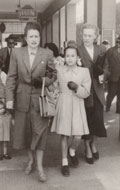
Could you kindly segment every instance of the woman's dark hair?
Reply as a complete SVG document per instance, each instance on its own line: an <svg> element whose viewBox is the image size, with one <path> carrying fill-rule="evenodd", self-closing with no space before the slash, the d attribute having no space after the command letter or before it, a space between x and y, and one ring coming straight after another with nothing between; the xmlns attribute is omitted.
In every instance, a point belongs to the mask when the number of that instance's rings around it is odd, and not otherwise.
<svg viewBox="0 0 120 190"><path fill-rule="evenodd" d="M59 52L58 48L55 43L45 43L44 48L50 48L48 49L52 50L54 57L58 57L59 56Z"/></svg>
<svg viewBox="0 0 120 190"><path fill-rule="evenodd" d="M37 30L41 36L41 27L39 23L37 22L27 22L27 23L24 30L24 35L27 36L28 31L32 29L35 30Z"/></svg>

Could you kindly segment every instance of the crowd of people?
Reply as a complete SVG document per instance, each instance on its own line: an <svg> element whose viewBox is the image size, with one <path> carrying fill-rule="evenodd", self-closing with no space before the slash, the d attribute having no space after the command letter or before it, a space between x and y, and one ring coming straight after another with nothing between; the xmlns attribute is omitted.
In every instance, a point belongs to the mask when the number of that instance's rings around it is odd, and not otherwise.
<svg viewBox="0 0 120 190"><path fill-rule="evenodd" d="M33 170L35 166L35 161L37 161L37 168L39 180L44 183L47 179L43 166L44 151L46 146L48 131L48 124L51 125L51 132L55 132L61 136L61 172L63 176L69 176L70 174L68 156L75 168L80 164L76 152L81 140L84 140L85 148L85 159L88 164L94 164L95 160L99 160L99 152L96 146L96 141L97 137L106 137L107 135L104 123L104 106L106 106L106 111L110 110L111 103L115 95L117 95L117 108L116 112L120 113L120 97L119 93L120 73L120 68L119 64L120 56L120 37L117 38L115 47L110 48L110 44L108 41L104 41L100 46L95 43L99 35L99 30L96 26L87 23L82 26L81 30L82 42L79 47L73 40L69 41L62 56L59 53L58 47L53 43L45 43L44 48L40 47L41 35L41 29L38 23L34 22L27 22L24 32L26 44L24 47L14 48L15 44L14 39L8 38L6 39L8 47L4 48L0 50L0 160L4 159L11 159L11 155L9 153L7 148L10 140L10 131L12 124L14 128L12 138L13 149L26 149L28 153L28 162L25 168L25 174L30 174ZM56 104L55 117L41 117L40 112L39 97L41 93L43 82L43 78L45 78L45 87L54 92L55 98L57 97ZM105 94L104 83L107 83L108 94L106 103L104 93ZM14 124L13 124L12 119L14 119Z"/></svg>

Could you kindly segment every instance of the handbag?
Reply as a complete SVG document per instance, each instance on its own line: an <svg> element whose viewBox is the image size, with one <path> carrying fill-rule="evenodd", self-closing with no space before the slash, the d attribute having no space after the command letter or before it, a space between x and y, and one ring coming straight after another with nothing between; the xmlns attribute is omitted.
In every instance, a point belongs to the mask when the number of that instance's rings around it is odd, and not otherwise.
<svg viewBox="0 0 120 190"><path fill-rule="evenodd" d="M55 115L55 111L56 103L54 100L55 99L51 97L49 93L49 89L48 91L47 87L45 87L45 78L43 78L42 88L40 97L39 98L40 113L41 117L48 117L53 116Z"/></svg>

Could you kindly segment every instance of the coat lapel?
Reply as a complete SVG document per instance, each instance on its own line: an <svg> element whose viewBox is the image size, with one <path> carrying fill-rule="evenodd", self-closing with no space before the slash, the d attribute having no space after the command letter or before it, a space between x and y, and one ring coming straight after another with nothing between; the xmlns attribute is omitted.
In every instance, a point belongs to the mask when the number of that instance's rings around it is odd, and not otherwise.
<svg viewBox="0 0 120 190"><path fill-rule="evenodd" d="M91 65L93 61L85 48L84 45L81 45L80 50L80 52L81 50L80 55L82 59L82 62L83 66L89 68Z"/></svg>
<svg viewBox="0 0 120 190"><path fill-rule="evenodd" d="M36 55L32 65L31 72L33 72L33 71L37 66L40 62L41 60L42 55L41 48L39 48Z"/></svg>
<svg viewBox="0 0 120 190"><path fill-rule="evenodd" d="M26 46L24 49L23 47L23 61L28 71L30 72L30 65L28 51Z"/></svg>

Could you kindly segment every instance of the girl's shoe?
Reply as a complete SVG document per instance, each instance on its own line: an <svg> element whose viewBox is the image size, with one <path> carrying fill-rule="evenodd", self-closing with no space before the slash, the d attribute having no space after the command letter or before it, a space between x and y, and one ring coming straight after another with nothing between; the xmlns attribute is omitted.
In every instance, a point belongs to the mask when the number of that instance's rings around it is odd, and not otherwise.
<svg viewBox="0 0 120 190"><path fill-rule="evenodd" d="M68 148L68 154L70 159L73 166L73 167L77 167L79 165L79 161L77 156L76 155L72 156L70 155L69 150Z"/></svg>
<svg viewBox="0 0 120 190"><path fill-rule="evenodd" d="M11 159L11 156L9 154L7 154L3 155L4 160L5 159L9 159L7 160Z"/></svg>
<svg viewBox="0 0 120 190"><path fill-rule="evenodd" d="M66 177L68 177L70 175L69 168L66 164L65 166L62 166L61 171L62 175Z"/></svg>

